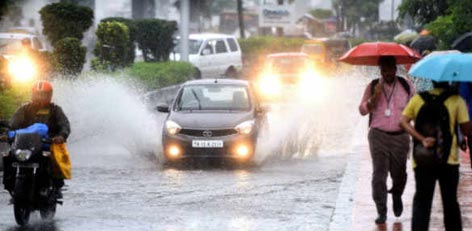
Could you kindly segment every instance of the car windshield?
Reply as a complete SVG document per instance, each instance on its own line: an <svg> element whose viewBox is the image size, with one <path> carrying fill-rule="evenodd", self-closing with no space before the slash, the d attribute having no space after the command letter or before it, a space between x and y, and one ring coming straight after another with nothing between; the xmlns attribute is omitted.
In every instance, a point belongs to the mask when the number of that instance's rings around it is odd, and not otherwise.
<svg viewBox="0 0 472 231"><path fill-rule="evenodd" d="M201 40L190 39L189 42L189 54L198 54L199 50L200 47L203 41ZM177 42L176 47L175 45L174 52L176 53L180 53L180 39L178 39Z"/></svg>
<svg viewBox="0 0 472 231"><path fill-rule="evenodd" d="M0 38L0 54L13 54L18 53L21 49L21 39L15 38Z"/></svg>
<svg viewBox="0 0 472 231"><path fill-rule="evenodd" d="M227 85L219 85L216 84L212 85L193 85L184 87L184 88L177 101L177 110L215 110L246 111L250 109L250 102L247 88L243 86Z"/></svg>
<svg viewBox="0 0 472 231"><path fill-rule="evenodd" d="M307 58L305 57L287 56L289 57L282 57L272 58L270 62L270 69L276 72L289 73L297 72L305 70L305 68L307 64Z"/></svg>

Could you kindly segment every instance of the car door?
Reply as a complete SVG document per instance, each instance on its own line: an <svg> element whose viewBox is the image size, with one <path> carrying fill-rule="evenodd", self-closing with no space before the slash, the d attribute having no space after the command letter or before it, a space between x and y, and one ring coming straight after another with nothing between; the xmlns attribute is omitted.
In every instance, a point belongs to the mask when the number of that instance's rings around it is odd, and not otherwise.
<svg viewBox="0 0 472 231"><path fill-rule="evenodd" d="M215 73L218 77L225 74L226 70L231 66L231 60L229 50L227 45L225 39L217 39L215 42L215 59L216 73Z"/></svg>
<svg viewBox="0 0 472 231"><path fill-rule="evenodd" d="M200 50L199 59L199 66L198 66L200 70L202 78L215 76L217 68L215 66L215 50L214 48L215 40L211 39L207 40L205 40L202 44L202 49Z"/></svg>

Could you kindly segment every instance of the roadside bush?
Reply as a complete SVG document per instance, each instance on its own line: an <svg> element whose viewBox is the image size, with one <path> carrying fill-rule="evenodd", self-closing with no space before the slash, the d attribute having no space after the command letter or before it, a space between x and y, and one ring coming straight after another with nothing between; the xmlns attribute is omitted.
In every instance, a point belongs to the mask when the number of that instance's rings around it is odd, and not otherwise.
<svg viewBox="0 0 472 231"><path fill-rule="evenodd" d="M195 71L195 67L191 64L186 62L176 62L171 61L167 62L153 63L139 62L135 63L129 70L129 74L134 77L145 85L149 90L153 90L164 87L177 84L182 83L188 80L193 76Z"/></svg>
<svg viewBox="0 0 472 231"><path fill-rule="evenodd" d="M94 51L95 56L97 56L100 64L104 66L99 68L109 69L113 71L117 68L121 68L127 66L127 62L126 58L128 50L127 45L129 42L129 34L128 27L123 23L113 21L109 22L101 22L98 27L96 31L97 40L96 45ZM97 66L92 65L93 70L97 70ZM92 64L97 65L96 61Z"/></svg>
<svg viewBox="0 0 472 231"><path fill-rule="evenodd" d="M13 86L13 87L3 91L4 92L0 92L0 120L9 120L19 106L28 100L30 93L29 91L25 90L26 89L30 90L29 89L29 87L19 86Z"/></svg>
<svg viewBox="0 0 472 231"><path fill-rule="evenodd" d="M138 46L143 52L143 57L144 61L148 62L157 61L167 61L175 45L173 39L173 35L177 29L177 25L175 21L168 21L156 19L145 19L141 20L137 20L136 23L137 30L136 39Z"/></svg>
<svg viewBox="0 0 472 231"><path fill-rule="evenodd" d="M125 24L128 28L129 35L129 39L126 45L125 62L126 66L130 66L134 63L136 46L135 45L136 40L137 28L134 21L131 19L119 17L111 17L103 19L99 22L119 22Z"/></svg>
<svg viewBox="0 0 472 231"><path fill-rule="evenodd" d="M80 74L83 68L85 61L86 49L77 38L65 38L58 41L55 45L53 53L55 66L56 70L61 74L67 76L74 76Z"/></svg>
<svg viewBox="0 0 472 231"><path fill-rule="evenodd" d="M53 3L43 7L39 12L43 26L43 34L46 36L54 47L56 42L67 37L73 37L81 40L83 37L83 33L92 25L94 16L93 10L87 7L69 3Z"/></svg>

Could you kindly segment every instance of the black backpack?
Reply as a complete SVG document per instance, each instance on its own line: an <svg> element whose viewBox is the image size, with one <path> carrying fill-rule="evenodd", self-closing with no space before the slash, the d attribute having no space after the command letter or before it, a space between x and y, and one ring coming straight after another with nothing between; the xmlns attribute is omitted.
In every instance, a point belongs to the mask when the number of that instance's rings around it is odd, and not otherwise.
<svg viewBox="0 0 472 231"><path fill-rule="evenodd" d="M423 105L419 111L415 121L415 130L426 137L432 137L436 139L435 147L431 148L425 149L419 141L415 139L414 144L413 156L418 166L422 165L441 164L446 164L450 153L452 142L453 134L451 134L450 125L449 114L448 110L444 104L444 101L452 95L452 92L445 91L439 95L433 95L428 92L421 92L419 94L424 101Z"/></svg>

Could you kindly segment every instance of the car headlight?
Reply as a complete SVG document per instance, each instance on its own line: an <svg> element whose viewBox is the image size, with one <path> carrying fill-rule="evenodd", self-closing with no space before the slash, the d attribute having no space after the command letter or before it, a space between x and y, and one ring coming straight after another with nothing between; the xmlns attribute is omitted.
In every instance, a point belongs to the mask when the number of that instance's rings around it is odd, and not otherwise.
<svg viewBox="0 0 472 231"><path fill-rule="evenodd" d="M250 120L241 123L235 127L235 129L239 134L243 134L246 135L251 133L253 129L255 124L254 120Z"/></svg>
<svg viewBox="0 0 472 231"><path fill-rule="evenodd" d="M281 84L279 76L271 74L265 74L263 75L262 75L258 82L258 86L259 90L263 95L268 96L275 96L280 93L282 87Z"/></svg>
<svg viewBox="0 0 472 231"><path fill-rule="evenodd" d="M174 135L178 133L179 133L182 128L175 122L170 120L167 120L165 124L167 132L172 135Z"/></svg>
<svg viewBox="0 0 472 231"><path fill-rule="evenodd" d="M32 81L36 73L36 68L34 63L32 59L27 56L23 55L22 55L15 58L14 58L9 62L8 67L9 72L16 81L21 82L27 82Z"/></svg>
<svg viewBox="0 0 472 231"><path fill-rule="evenodd" d="M15 156L18 161L26 161L31 157L32 153L32 151L30 150L24 150L20 149L15 151Z"/></svg>

